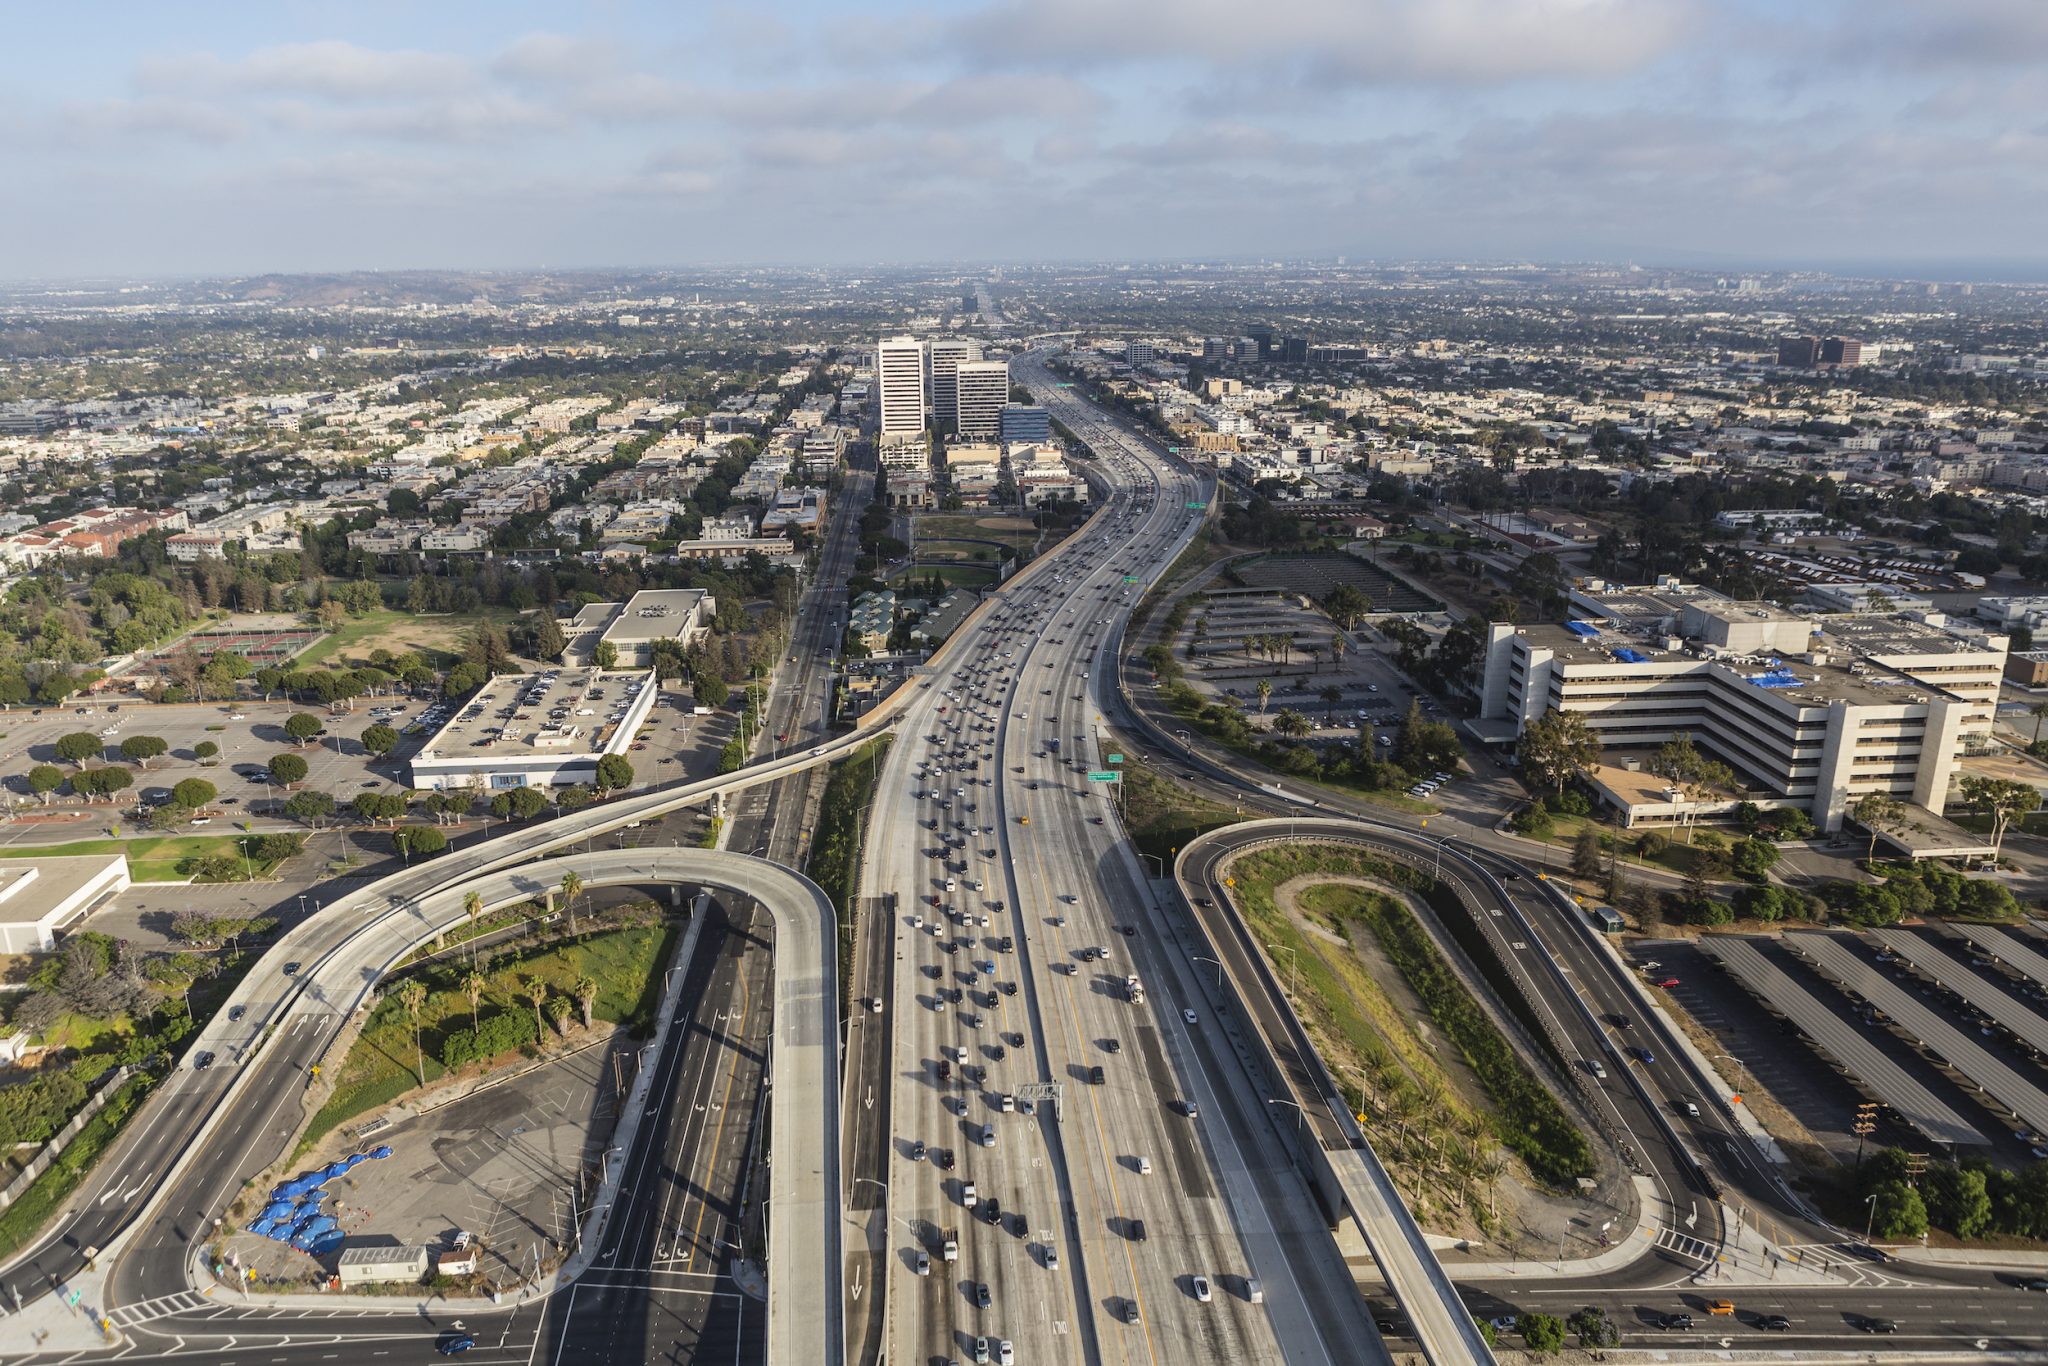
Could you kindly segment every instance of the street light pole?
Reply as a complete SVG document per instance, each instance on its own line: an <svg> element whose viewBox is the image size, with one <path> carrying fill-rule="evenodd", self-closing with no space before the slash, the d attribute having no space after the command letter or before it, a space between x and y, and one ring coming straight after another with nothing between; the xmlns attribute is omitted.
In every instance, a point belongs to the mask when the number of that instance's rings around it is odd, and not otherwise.
<svg viewBox="0 0 2048 1366"><path fill-rule="evenodd" d="M1212 958L1196 956L1190 960L1199 963L1208 963L1214 965L1217 969L1217 989L1222 990L1224 965L1218 960Z"/></svg>

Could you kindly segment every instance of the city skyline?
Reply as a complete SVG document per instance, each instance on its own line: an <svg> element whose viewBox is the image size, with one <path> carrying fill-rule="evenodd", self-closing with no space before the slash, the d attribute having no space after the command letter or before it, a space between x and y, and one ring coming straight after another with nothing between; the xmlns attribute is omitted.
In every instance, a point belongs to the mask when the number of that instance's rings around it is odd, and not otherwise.
<svg viewBox="0 0 2048 1366"><path fill-rule="evenodd" d="M36 197L0 229L1 272L13 279L407 269L587 269L696 265L1302 258L1582 261L2034 279L2048 266L2029 226L2048 205L2048 132L2041 120L2048 14L2015 1L1819 3L1788 17L1755 0L1395 0L1159 3L853 7L811 0L756 14L729 7L683 16L632 3L573 18L533 5L258 10L41 12L18 21L24 70L1 103L15 132L0 164Z"/></svg>

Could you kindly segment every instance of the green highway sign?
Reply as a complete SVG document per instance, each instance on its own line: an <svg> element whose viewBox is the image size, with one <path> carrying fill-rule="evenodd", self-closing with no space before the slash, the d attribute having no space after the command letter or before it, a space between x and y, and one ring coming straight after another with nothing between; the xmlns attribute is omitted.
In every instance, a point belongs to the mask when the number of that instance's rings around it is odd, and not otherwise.
<svg viewBox="0 0 2048 1366"><path fill-rule="evenodd" d="M1179 447L1175 446L1169 446L1168 449L1169 453L1178 454Z"/></svg>
<svg viewBox="0 0 2048 1366"><path fill-rule="evenodd" d="M1139 581L1137 576L1131 575L1125 575L1122 580L1126 583L1135 583Z"/></svg>
<svg viewBox="0 0 2048 1366"><path fill-rule="evenodd" d="M1072 382L1057 382L1056 387L1064 389L1069 389L1074 387Z"/></svg>
<svg viewBox="0 0 2048 1366"><path fill-rule="evenodd" d="M1112 765L1121 765L1124 761L1124 756L1121 754L1111 754L1107 756L1107 762Z"/></svg>
<svg viewBox="0 0 2048 1366"><path fill-rule="evenodd" d="M1187 510L1206 510L1206 502L1192 501L1186 504Z"/></svg>
<svg viewBox="0 0 2048 1366"><path fill-rule="evenodd" d="M1107 783L1119 781L1119 776L1115 771L1103 771L1089 771L1086 776L1089 781Z"/></svg>

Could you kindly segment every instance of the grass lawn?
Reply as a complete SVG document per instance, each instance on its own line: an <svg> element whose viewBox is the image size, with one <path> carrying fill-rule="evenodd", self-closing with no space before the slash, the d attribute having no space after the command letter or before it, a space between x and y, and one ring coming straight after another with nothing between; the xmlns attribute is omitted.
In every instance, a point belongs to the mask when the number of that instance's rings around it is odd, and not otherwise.
<svg viewBox="0 0 2048 1366"><path fill-rule="evenodd" d="M487 986L480 1000L479 1016L485 1022L507 1010L520 1013L530 1031L533 1008L525 984L533 978L547 983L549 994L573 997L573 984L586 975L599 984L593 1020L638 1027L652 1025L660 982L660 967L668 961L680 925L656 923L588 935L572 942L542 947L509 961L484 959ZM390 979L340 1068L333 1092L308 1127L299 1149L304 1152L336 1127L361 1114L389 1106L419 1085L412 1023ZM437 1056L448 1035L471 1028L471 1001L460 985L469 970L469 959L457 955L414 974L431 989L418 1021L426 1082L431 1083L447 1072ZM556 1038L550 1022L547 1037Z"/></svg>
<svg viewBox="0 0 2048 1366"><path fill-rule="evenodd" d="M395 653L416 649L430 667L445 668L459 659L462 636L470 627L487 622L505 626L520 615L514 608L486 607L474 613L419 616L393 609L379 609L348 620L293 661L294 667L332 666L338 657L365 657L374 649L383 648Z"/></svg>
<svg viewBox="0 0 2048 1366"><path fill-rule="evenodd" d="M913 525L913 535L917 538L962 538L1003 543L1028 548L1036 541L1037 529L1031 518L1001 515L942 513L917 515Z"/></svg>
<svg viewBox="0 0 2048 1366"><path fill-rule="evenodd" d="M1234 808L1210 801L1190 793L1127 755L1120 784L1125 825L1141 851L1170 865L1178 850L1202 833L1246 819Z"/></svg>
<svg viewBox="0 0 2048 1366"><path fill-rule="evenodd" d="M190 880L200 861L211 856L238 856L237 835L205 835L201 836L161 836L130 839L101 839L72 842L56 846L0 848L0 858L50 858L127 852L131 880L146 882L181 882ZM254 873L260 878L275 868L259 860L251 862Z"/></svg>
<svg viewBox="0 0 2048 1366"><path fill-rule="evenodd" d="M1634 853L1634 843L1641 833L1621 830L1593 816L1553 815L1551 834L1543 841L1562 852L1557 867L1568 867L1572 850L1581 832L1589 827L1599 836L1621 838L1625 867L1655 866L1683 876L1690 870L1692 851L1684 842L1684 832L1677 830L1659 830L1666 840L1665 846L1644 858ZM1740 837L1739 832L1716 830L1712 832L1730 841ZM1695 829L1694 836L1696 840L1703 831Z"/></svg>

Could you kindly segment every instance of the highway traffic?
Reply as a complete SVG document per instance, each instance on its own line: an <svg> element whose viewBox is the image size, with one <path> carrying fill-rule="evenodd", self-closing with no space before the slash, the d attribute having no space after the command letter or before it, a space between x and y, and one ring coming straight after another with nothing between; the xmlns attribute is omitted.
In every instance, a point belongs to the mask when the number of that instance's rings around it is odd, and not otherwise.
<svg viewBox="0 0 2048 1366"><path fill-rule="evenodd" d="M904 711L872 825L866 888L876 904L893 904L892 1076L888 1246L873 1275L888 1278L890 1360L1001 1359L1005 1342L1018 1360L1072 1359L1159 1363L1191 1350L1212 1361L1351 1361L1377 1354L1323 1220L1284 1164L1271 1160L1274 1115L1209 1024L1184 952L1164 937L1148 881L1122 834L1097 721L1118 625L1146 583L1177 555L1199 523L1203 490L1171 466L1104 444L1112 501L1079 538L1038 564L979 617Z"/></svg>

